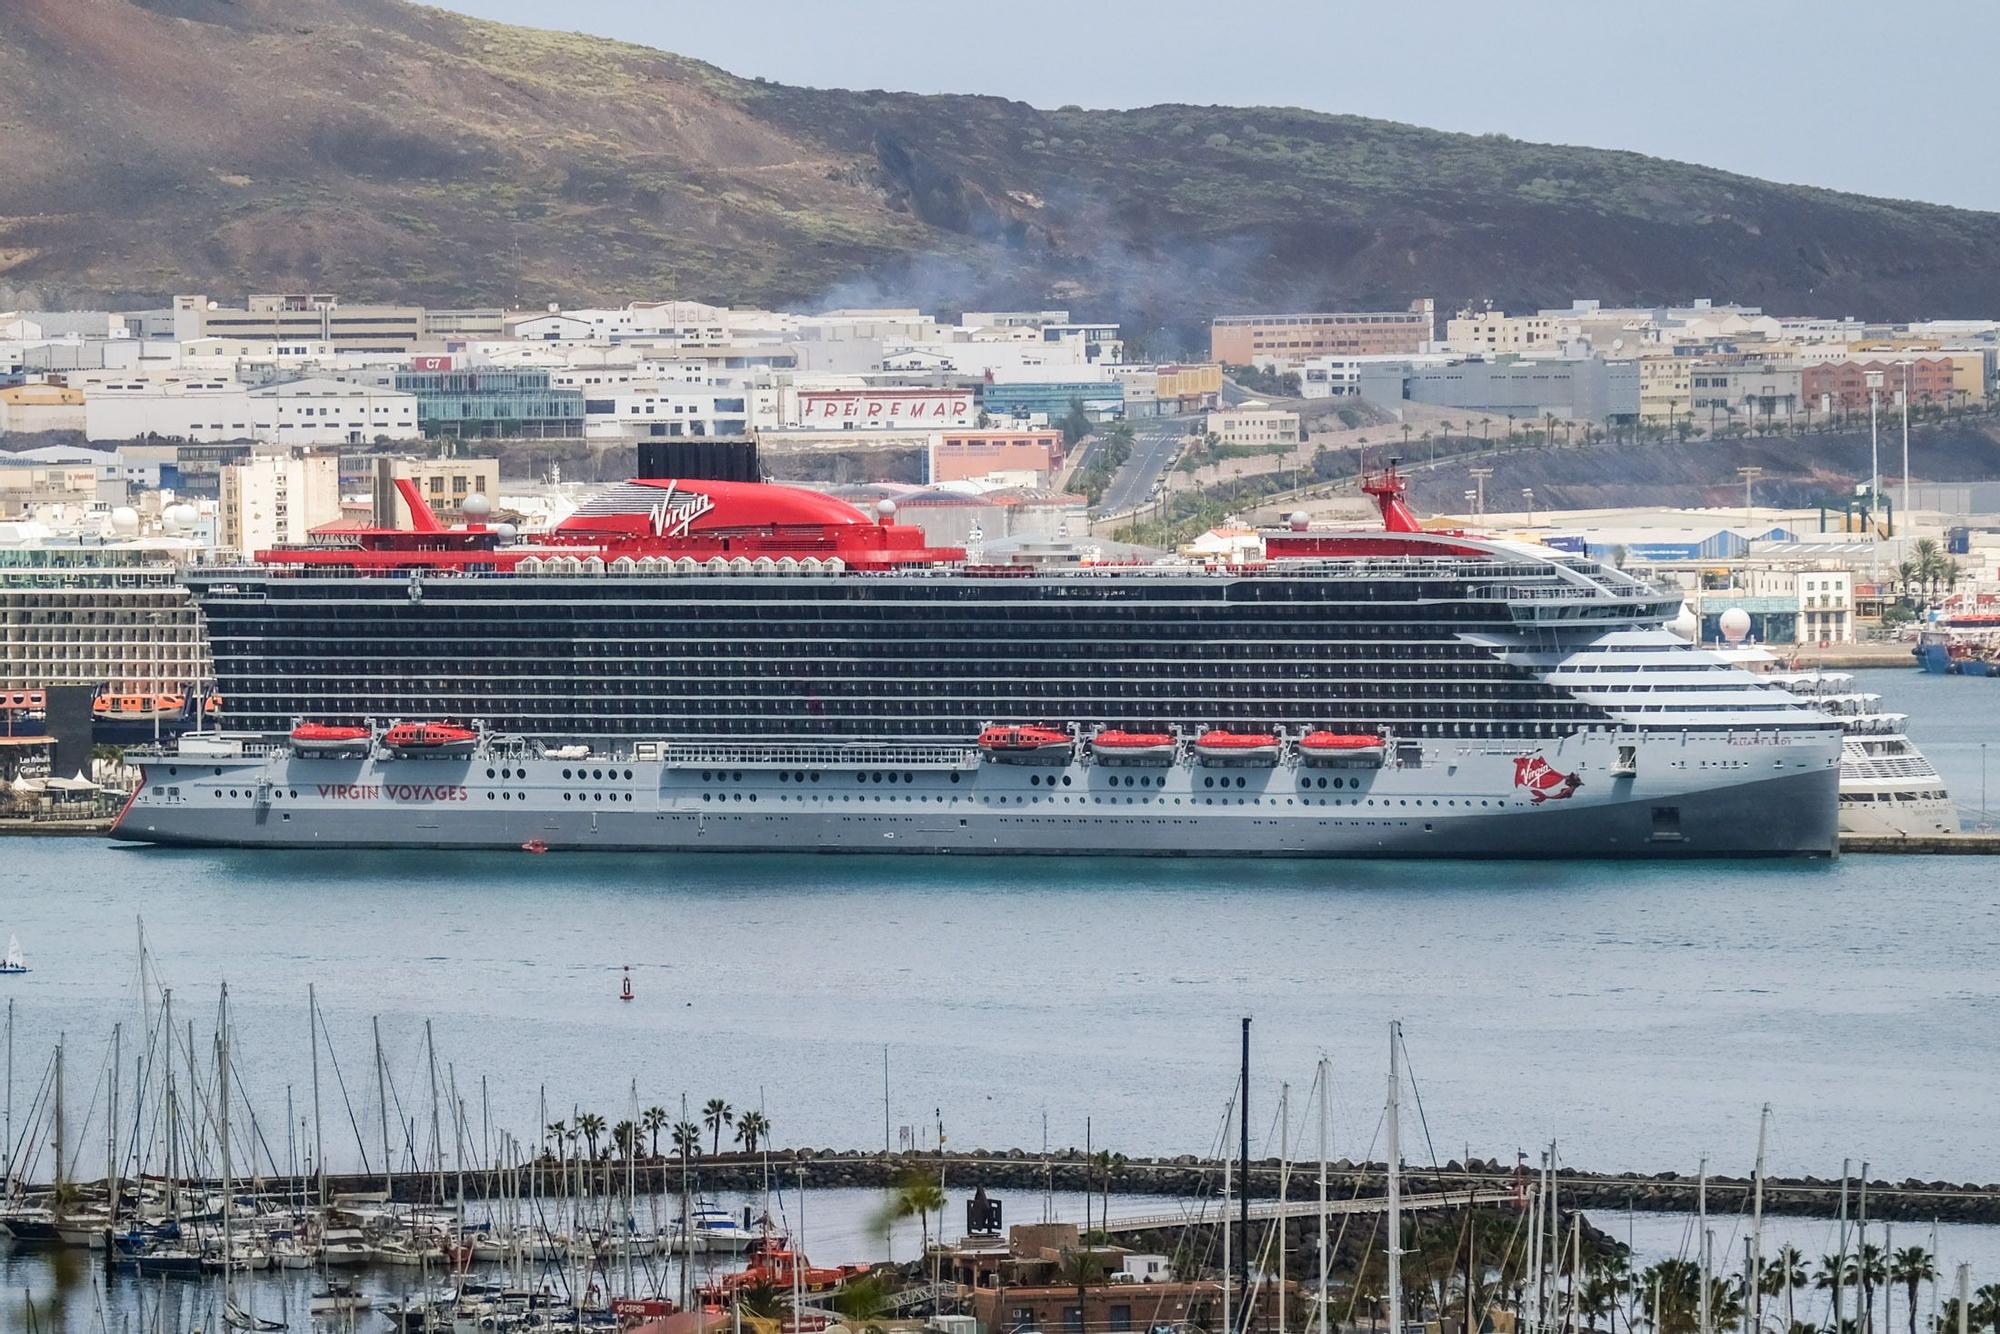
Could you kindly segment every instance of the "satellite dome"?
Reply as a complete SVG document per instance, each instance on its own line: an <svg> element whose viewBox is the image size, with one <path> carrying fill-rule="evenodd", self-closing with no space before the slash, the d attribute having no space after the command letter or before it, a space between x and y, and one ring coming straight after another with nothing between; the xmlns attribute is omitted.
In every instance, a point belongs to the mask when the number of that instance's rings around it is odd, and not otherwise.
<svg viewBox="0 0 2000 1334"><path fill-rule="evenodd" d="M168 524L181 529L191 528L199 521L199 512L195 506L184 502L169 506L165 516Z"/></svg>
<svg viewBox="0 0 2000 1334"><path fill-rule="evenodd" d="M1301 532L1306 531L1309 526L1309 514L1303 510L1294 510L1287 519L1291 530Z"/></svg>
<svg viewBox="0 0 2000 1334"><path fill-rule="evenodd" d="M1690 607L1684 602L1677 613L1668 623L1666 628L1683 639L1691 641L1695 640L1699 631L1698 620Z"/></svg>
<svg viewBox="0 0 2000 1334"><path fill-rule="evenodd" d="M490 499L482 493L473 492L467 496L461 506L461 511L468 520L476 521L483 520L491 513L492 507Z"/></svg>
<svg viewBox="0 0 2000 1334"><path fill-rule="evenodd" d="M501 541L506 542L514 540L518 535L518 526L512 523L501 523L495 526L495 530Z"/></svg>
<svg viewBox="0 0 2000 1334"><path fill-rule="evenodd" d="M878 501L874 507L879 520L885 524L897 513L897 506L893 500L885 498Z"/></svg>
<svg viewBox="0 0 2000 1334"><path fill-rule="evenodd" d="M110 519L113 532L121 536L137 535L140 528L140 519L136 510L128 506L119 506L112 510Z"/></svg>
<svg viewBox="0 0 2000 1334"><path fill-rule="evenodd" d="M1741 643L1749 633L1751 626L1750 615L1740 607L1732 607L1722 613L1719 619L1719 627L1724 638L1732 644Z"/></svg>

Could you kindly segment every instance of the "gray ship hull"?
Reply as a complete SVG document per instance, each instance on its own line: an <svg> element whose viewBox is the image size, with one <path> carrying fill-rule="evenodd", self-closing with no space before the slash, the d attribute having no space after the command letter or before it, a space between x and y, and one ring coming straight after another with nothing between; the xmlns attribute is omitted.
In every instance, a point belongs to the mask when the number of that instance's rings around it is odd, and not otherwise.
<svg viewBox="0 0 2000 1334"><path fill-rule="evenodd" d="M143 759L145 781L113 831L116 838L157 844L287 848L541 848L548 850L1328 857L1736 857L1832 855L1836 850L1840 733L1831 731L1718 735L1589 732L1533 746L1429 741L1402 745L1383 768L1316 768L1293 761L1262 769L1214 768L1184 759L1161 770L1080 762L1052 767L984 763L966 746L859 754L837 748L655 745L655 755L627 754L571 759L490 750L466 759L316 758L245 745Z"/></svg>

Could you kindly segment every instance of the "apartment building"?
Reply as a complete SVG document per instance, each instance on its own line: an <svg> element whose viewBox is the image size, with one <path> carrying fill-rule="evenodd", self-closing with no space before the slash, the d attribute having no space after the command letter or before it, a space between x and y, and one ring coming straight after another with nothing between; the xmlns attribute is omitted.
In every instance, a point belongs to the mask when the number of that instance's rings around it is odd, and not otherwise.
<svg viewBox="0 0 2000 1334"><path fill-rule="evenodd" d="M1435 335L1435 300L1423 297L1403 311L1343 312L1229 316L1211 322L1211 359L1228 365L1289 366L1319 356L1407 354L1422 352Z"/></svg>
<svg viewBox="0 0 2000 1334"><path fill-rule="evenodd" d="M334 451L265 449L254 453L245 461L222 469L220 501L221 547L246 556L278 544L304 542L314 528L341 518L338 457Z"/></svg>

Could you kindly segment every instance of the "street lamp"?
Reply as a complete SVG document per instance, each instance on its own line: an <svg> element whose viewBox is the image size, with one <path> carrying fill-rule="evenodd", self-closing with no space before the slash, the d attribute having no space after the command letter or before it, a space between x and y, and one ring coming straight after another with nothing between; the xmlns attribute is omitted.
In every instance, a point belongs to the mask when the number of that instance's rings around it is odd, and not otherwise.
<svg viewBox="0 0 2000 1334"><path fill-rule="evenodd" d="M1911 360L1905 359L1900 363L1903 370L1902 410L1902 489L1901 514L1903 523L1910 522L1910 497L1909 421L1911 390Z"/></svg>
<svg viewBox="0 0 2000 1334"><path fill-rule="evenodd" d="M1527 515L1527 525L1531 528L1535 526L1534 503L1534 491L1532 487L1525 487L1520 490L1525 503Z"/></svg>

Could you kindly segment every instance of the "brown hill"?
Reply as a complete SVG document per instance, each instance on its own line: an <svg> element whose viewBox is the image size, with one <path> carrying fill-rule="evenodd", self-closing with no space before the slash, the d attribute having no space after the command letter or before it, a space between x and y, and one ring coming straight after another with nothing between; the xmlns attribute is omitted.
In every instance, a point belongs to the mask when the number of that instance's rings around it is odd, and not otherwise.
<svg viewBox="0 0 2000 1334"><path fill-rule="evenodd" d="M1275 305L1400 304L1417 295L1549 305L1579 293L1646 303L1702 294L1797 310L1893 317L1986 313L2000 307L2000 271L1978 262L2000 242L2000 216L1788 187L1626 153L1535 145L1285 109L1166 106L1129 111L1039 110L1000 99L801 89L736 78L709 65L627 44L492 24L388 0L7 0L0 8L0 304L159 300L176 291L322 290L441 304L633 299L666 295L741 301L967 305L1046 303L1183 330L1214 311Z"/></svg>

